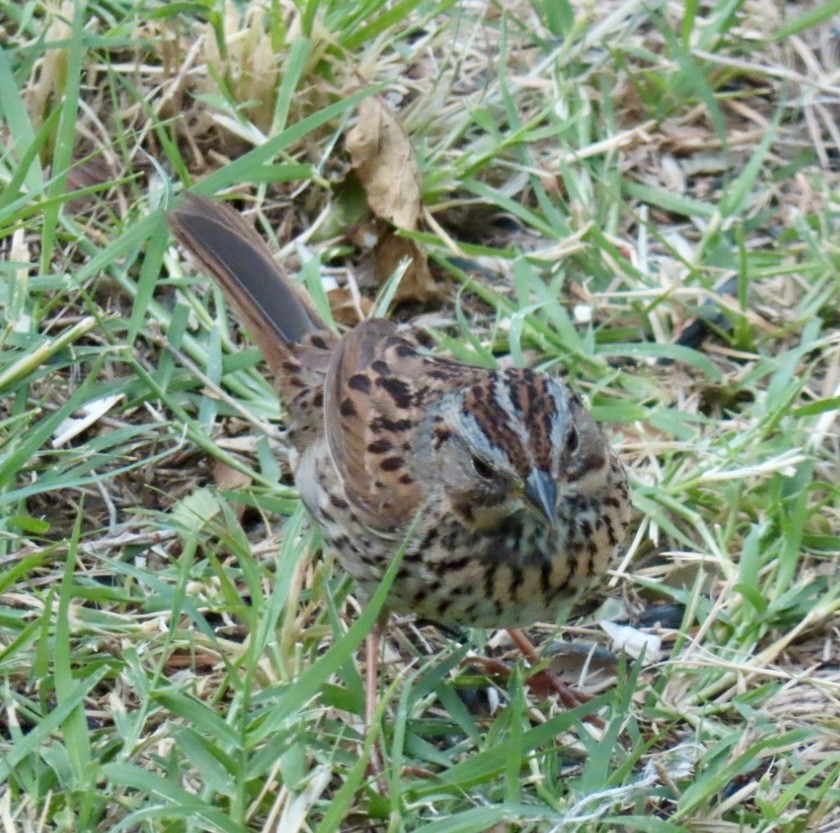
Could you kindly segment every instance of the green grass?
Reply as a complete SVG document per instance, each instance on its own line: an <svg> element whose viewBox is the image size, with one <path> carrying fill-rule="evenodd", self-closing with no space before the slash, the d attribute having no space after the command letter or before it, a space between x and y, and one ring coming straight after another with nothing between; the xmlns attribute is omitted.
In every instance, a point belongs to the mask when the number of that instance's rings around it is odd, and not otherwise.
<svg viewBox="0 0 840 833"><path fill-rule="evenodd" d="M839 5L828 1L795 15L783 4L616 3L290 0L260 8L219 4L64 4L62 17L35 4L6 4L0 12L5 45L0 54L0 271L0 819L5 829L141 830L498 831L800 832L833 830L840 822L840 672L838 666L840 515L840 223L831 20ZM359 647L387 590L363 610L299 505L283 449L282 412L257 353L230 323L220 297L172 245L162 215L181 186L209 195L235 188L288 268L301 273L326 310L322 278L361 282L361 295L374 300L356 233L369 219L342 143L362 99L378 90L394 104L418 157L429 224L411 235L432 262L439 300L394 311L403 320L423 314L424 337L442 351L472 362L534 364L569 378L611 433L632 475L635 513L626 555L590 605L662 638L661 655L608 660L597 699L570 712L533 698L515 661L509 679L488 682L476 655L508 659L507 643L489 632L452 635L394 620L387 634L377 727L366 737ZM531 633L546 651L561 637L611 647L590 610L564 630L540 626ZM678 339L691 320L716 314L704 340L687 346ZM375 740L385 752L384 795L366 770ZM493 684L502 692L495 710L479 704Z"/></svg>

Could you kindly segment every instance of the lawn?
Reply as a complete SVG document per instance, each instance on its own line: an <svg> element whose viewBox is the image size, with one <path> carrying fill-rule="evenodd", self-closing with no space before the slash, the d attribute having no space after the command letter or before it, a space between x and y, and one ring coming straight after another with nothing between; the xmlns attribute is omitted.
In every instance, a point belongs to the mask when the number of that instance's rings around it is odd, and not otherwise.
<svg viewBox="0 0 840 833"><path fill-rule="evenodd" d="M67 1L0 5L0 683L0 825L3 831L353 831L609 833L835 833L840 820L840 3L517 0L274 0L270 3ZM304 283L321 312L342 329L375 312L391 316L428 349L481 365L527 364L558 375L584 396L630 473L635 516L616 568L566 621L529 628L542 661L595 699L570 711L526 685L531 672L501 631L450 631L394 615L385 635L376 726L365 730L362 645L382 599L363 605L300 505L288 465L282 409L258 350L229 314L220 293L169 236L164 214L184 188L231 202L254 222L282 265ZM364 169L365 131L384 121L396 156ZM368 768L375 745L385 761L378 779Z"/></svg>

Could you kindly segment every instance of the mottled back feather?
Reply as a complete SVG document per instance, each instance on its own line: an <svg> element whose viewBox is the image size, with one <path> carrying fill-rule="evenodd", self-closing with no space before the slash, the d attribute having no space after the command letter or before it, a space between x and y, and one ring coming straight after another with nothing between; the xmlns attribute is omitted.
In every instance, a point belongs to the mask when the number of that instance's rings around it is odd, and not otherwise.
<svg viewBox="0 0 840 833"><path fill-rule="evenodd" d="M403 524L411 519L423 498L423 490L410 463L415 453L416 422L405 415L427 406L462 378L474 375L475 368L422 355L412 343L398 336L396 325L383 319L373 319L362 323L344 337L334 351L326 381L325 431L334 463L352 503L366 514L370 525L385 529Z"/></svg>

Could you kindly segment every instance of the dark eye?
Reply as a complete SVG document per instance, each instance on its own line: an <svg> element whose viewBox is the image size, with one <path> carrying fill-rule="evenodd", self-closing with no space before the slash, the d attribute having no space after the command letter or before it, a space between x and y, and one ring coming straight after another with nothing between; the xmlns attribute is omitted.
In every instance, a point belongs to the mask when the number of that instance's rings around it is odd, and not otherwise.
<svg viewBox="0 0 840 833"><path fill-rule="evenodd" d="M572 453L578 448L579 442L579 437L576 429L573 425L567 434L566 445L567 450Z"/></svg>
<svg viewBox="0 0 840 833"><path fill-rule="evenodd" d="M473 455L471 459L475 473L480 477L484 479L491 479L494 475L493 469L485 461Z"/></svg>

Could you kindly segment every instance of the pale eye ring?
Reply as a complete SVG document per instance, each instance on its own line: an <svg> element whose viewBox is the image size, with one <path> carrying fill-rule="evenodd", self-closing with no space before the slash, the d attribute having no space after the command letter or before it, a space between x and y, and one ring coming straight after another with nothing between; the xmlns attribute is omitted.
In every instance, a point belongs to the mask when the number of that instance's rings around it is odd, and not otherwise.
<svg viewBox="0 0 840 833"><path fill-rule="evenodd" d="M480 458L472 454L471 460L475 473L480 477L484 479L491 479L494 475L494 471L490 465Z"/></svg>

